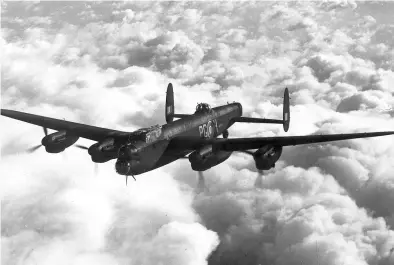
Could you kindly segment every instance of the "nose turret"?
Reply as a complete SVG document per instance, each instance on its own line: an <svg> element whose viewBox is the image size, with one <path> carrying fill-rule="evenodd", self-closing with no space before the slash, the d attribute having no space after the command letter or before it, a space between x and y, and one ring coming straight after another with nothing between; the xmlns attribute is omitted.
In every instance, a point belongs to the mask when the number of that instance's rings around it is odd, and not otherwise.
<svg viewBox="0 0 394 265"><path fill-rule="evenodd" d="M123 175L129 175L129 173L131 169L131 165L130 161L118 159L116 163L115 164L115 169L118 174Z"/></svg>
<svg viewBox="0 0 394 265"><path fill-rule="evenodd" d="M118 156L118 160L115 164L115 169L118 174L123 175L130 175L134 174L136 169L135 167L138 166L140 159L139 152L138 154L138 149L133 145L129 144L123 146L119 148Z"/></svg>

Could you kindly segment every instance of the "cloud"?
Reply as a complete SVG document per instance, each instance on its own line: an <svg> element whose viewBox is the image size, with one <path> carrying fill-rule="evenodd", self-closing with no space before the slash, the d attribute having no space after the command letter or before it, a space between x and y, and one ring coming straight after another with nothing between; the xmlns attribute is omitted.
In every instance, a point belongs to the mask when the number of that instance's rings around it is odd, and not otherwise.
<svg viewBox="0 0 394 265"><path fill-rule="evenodd" d="M46 160L66 174L61 174L56 170L35 168L34 171L24 170L13 170L25 154L7 159L7 165L2 168L5 186L2 191L2 231L3 247L11 252L3 252L9 264L32 261L48 264L58 259L66 263L79 264L83 262L100 262L100 264L116 264L120 262L127 262L152 264L161 261L168 261L183 264L189 260L195 260L197 264L203 264L206 257L218 245L218 239L216 234L197 223L198 218L188 204L192 201L187 195L180 193L175 182L170 177L154 175L140 179L131 190L118 183L114 185L113 179L107 177L94 180L89 174L88 165L72 170L66 170L68 162L74 163L79 159L86 159L79 151L70 152L74 154L70 162L54 157ZM47 155L40 151L33 159L32 163L40 164ZM109 176L112 169L104 169L103 174ZM147 190L149 185L152 193L147 194L139 191ZM148 254L154 249L158 250L155 255ZM161 178L161 187L154 186ZM166 194L172 189L172 197ZM160 202L165 195L166 202Z"/></svg>
<svg viewBox="0 0 394 265"><path fill-rule="evenodd" d="M335 9L342 8L349 8L354 9L358 6L357 5L356 1L348 0L339 0L335 1L322 1L321 6L328 11Z"/></svg>
<svg viewBox="0 0 394 265"><path fill-rule="evenodd" d="M376 108L381 110L388 109L390 105L384 102L391 102L390 96L384 92L373 90L367 90L343 99L339 104L337 108L337 112L345 112L359 110L374 109Z"/></svg>
<svg viewBox="0 0 394 265"><path fill-rule="evenodd" d="M230 51L229 46L223 43L219 43L215 48L212 48L208 50L203 59L208 61L211 60L215 61L216 60L224 61L229 59L230 53Z"/></svg>
<svg viewBox="0 0 394 265"><path fill-rule="evenodd" d="M302 2L292 3L233 2L208 5L204 2L110 3L3 3L3 30L2 107L127 131L164 122L165 86L171 81L175 89L176 113L193 113L196 102L207 102L213 106L236 100L242 103L245 115L254 117L281 118L283 89L287 86L291 92L292 123L288 133L284 133L280 125L237 124L230 129L230 137L294 135L392 130L393 82L393 54L391 18L389 3L367 8L369 4L350 1L324 2L320 3ZM69 148L63 154L51 155L40 149L33 155L20 153L43 138L42 129L2 117L2 168L2 262L9 264L91 264L158 264L360 264L386 265L394 263L394 243L393 172L394 144L391 136L314 145L286 147L275 168L259 174L251 157L235 153L224 163L205 172L207 191L196 195L197 178L187 161L180 161L140 176L126 187L122 178L114 172L113 161L99 165L99 175L94 177L90 157L79 149ZM80 143L93 144L80 138Z"/></svg>

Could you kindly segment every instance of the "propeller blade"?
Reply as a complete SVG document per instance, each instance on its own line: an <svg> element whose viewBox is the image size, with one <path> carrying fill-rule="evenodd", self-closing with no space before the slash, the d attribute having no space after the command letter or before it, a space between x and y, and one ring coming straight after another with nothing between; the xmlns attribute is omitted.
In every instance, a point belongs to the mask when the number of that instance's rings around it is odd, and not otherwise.
<svg viewBox="0 0 394 265"><path fill-rule="evenodd" d="M65 152L61 152L61 153L63 157L63 159L67 159L67 153Z"/></svg>
<svg viewBox="0 0 394 265"><path fill-rule="evenodd" d="M129 175L124 176L126 177L126 185L127 187L128 177ZM134 175L131 175L135 181L136 181L136 177L135 179Z"/></svg>
<svg viewBox="0 0 394 265"><path fill-rule="evenodd" d="M44 145L40 144L39 145L29 148L25 151L28 153L31 153L37 150L38 149L42 146ZM48 135L48 131L47 128L43 127L44 133L46 137Z"/></svg>
<svg viewBox="0 0 394 265"><path fill-rule="evenodd" d="M79 144L75 145L74 146L80 149L86 150L90 149L88 147L81 145L77 145Z"/></svg>
<svg viewBox="0 0 394 265"><path fill-rule="evenodd" d="M256 179L255 184L254 183L255 188L259 188L262 189L263 187L263 170L258 170L258 175Z"/></svg>
<svg viewBox="0 0 394 265"><path fill-rule="evenodd" d="M98 163L94 163L94 175L97 176L98 174Z"/></svg>
<svg viewBox="0 0 394 265"><path fill-rule="evenodd" d="M41 144L30 148L26 150L26 152L31 153L35 151L41 147L43 145Z"/></svg>
<svg viewBox="0 0 394 265"><path fill-rule="evenodd" d="M241 150L243 151L239 151L239 152L251 155L253 156L254 154L254 152L246 150Z"/></svg>
<svg viewBox="0 0 394 265"><path fill-rule="evenodd" d="M205 183L205 179L202 171L198 171L198 180L197 189L197 193L199 193L203 192L207 190Z"/></svg>

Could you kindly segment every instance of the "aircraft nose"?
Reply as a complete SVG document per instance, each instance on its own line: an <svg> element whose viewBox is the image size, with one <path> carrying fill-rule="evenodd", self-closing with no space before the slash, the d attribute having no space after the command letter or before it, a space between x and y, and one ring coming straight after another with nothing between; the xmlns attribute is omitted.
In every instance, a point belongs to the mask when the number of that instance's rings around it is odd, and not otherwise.
<svg viewBox="0 0 394 265"><path fill-rule="evenodd" d="M118 152L118 157L122 159L138 159L138 154L137 149L135 146L131 145L125 145L120 148Z"/></svg>
<svg viewBox="0 0 394 265"><path fill-rule="evenodd" d="M129 174L129 173L131 169L131 163L130 161L118 159L116 163L115 164L115 169L117 173L121 175L125 175Z"/></svg>

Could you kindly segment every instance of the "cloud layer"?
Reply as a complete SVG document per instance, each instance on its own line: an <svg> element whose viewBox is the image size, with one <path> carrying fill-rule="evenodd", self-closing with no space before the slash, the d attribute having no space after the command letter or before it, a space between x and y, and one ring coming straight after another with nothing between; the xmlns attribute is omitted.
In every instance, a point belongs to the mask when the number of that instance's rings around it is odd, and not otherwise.
<svg viewBox="0 0 394 265"><path fill-rule="evenodd" d="M282 95L285 85L291 90L292 123L287 134L277 125L236 124L230 131L230 137L289 135L394 130L393 107L394 56L393 35L392 3L362 3L351 1L324 1L319 3L299 2L217 2L209 5L203 2L149 2L133 3L111 2L98 3L88 2L2 2L2 107L127 131L164 121L165 88L168 82L174 83L176 108L178 113L192 113L197 102L206 102L214 106L235 100L242 102L245 116L277 118L282 114ZM98 176L94 176L90 158L83 151L70 147L64 154L52 155L40 150L33 154L23 154L23 150L40 141L43 134L40 128L1 117L2 129L2 203L2 264L261 264L355 264L388 265L394 263L394 181L393 177L394 141L391 136L318 145L286 148L276 168L259 175L250 156L235 153L229 160L205 173L208 190L196 195L196 176L187 161L180 161L140 176L126 187L122 178L115 173L112 162L100 165ZM92 144L86 140L79 140L83 144Z"/></svg>

